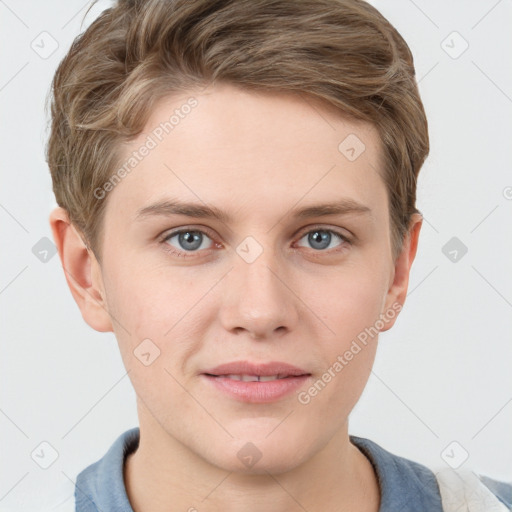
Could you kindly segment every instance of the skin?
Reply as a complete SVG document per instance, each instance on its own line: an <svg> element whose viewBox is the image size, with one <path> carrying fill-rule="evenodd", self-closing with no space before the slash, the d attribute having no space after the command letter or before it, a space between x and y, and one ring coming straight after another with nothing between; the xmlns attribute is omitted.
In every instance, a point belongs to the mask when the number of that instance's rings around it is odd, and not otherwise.
<svg viewBox="0 0 512 512"><path fill-rule="evenodd" d="M387 191L378 171L382 156L379 135L371 125L347 120L311 99L288 94L246 92L229 85L216 85L194 94L199 104L108 194L100 264L60 207L51 212L50 222L68 283L85 321L98 332L114 331L124 363L136 392L141 435L139 449L126 460L124 477L134 512L180 510L269 511L379 511L380 495L375 473L367 458L348 440L348 416L364 390L375 359L377 335L307 404L300 403L295 392L271 404L240 403L213 388L198 373L230 360L287 361L313 374L299 391L307 390L350 346L354 338L397 304L404 305L411 266L415 256L422 218L415 215L397 261L392 259ZM137 222L136 211L158 200L171 197L217 207L233 216L230 222L182 216L151 216ZM370 207L372 212L293 219L293 209L348 198ZM150 132L193 94L168 96L156 105L143 132L125 148L127 156L141 145ZM176 236L164 242L161 238L182 227L205 231L200 249L192 249ZM350 134L356 134L367 149L352 162L337 147ZM160 350L160 355L147 367L133 354L138 345L148 337ZM254 238L264 251L250 264L235 251L248 235ZM249 441L257 446L263 457L251 468L243 466L236 453ZM323 251L308 235L317 228L337 231L348 240L333 235ZM165 248L188 253L188 258L172 255ZM380 330L392 328L396 314Z"/></svg>

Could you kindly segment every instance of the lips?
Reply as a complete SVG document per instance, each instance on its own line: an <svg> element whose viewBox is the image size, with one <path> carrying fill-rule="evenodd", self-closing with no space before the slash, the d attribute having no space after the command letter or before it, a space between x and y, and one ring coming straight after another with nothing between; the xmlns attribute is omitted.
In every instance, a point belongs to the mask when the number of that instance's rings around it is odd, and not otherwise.
<svg viewBox="0 0 512 512"><path fill-rule="evenodd" d="M302 387L312 378L310 373L304 369L282 362L254 363L246 361L236 361L217 366L202 372L200 376L207 385L222 393L222 395L234 400L254 404L272 403L285 398Z"/></svg>
<svg viewBox="0 0 512 512"><path fill-rule="evenodd" d="M221 376L225 377L229 376L238 380L240 376L242 381L247 377L276 377L279 379L290 377L294 377L312 374L306 370L287 363L278 361L265 363L252 363L248 361L236 361L219 365L201 372L209 376Z"/></svg>

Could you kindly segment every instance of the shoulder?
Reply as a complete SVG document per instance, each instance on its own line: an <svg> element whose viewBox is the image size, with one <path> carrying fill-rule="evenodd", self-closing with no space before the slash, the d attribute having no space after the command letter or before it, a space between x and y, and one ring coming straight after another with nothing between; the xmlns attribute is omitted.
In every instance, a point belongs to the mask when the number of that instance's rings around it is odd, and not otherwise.
<svg viewBox="0 0 512 512"><path fill-rule="evenodd" d="M375 442L365 438L351 435L350 440L371 462L376 474L380 489L381 499L380 512L392 512L398 510L402 512L415 512L419 510L427 510L431 512L443 512L441 498L435 475L429 468L416 462L392 453L385 449Z"/></svg>
<svg viewBox="0 0 512 512"><path fill-rule="evenodd" d="M123 476L123 465L126 456L137 448L139 439L139 427L127 431L120 435L110 447L104 456L81 471L75 479L63 478L55 489L46 495L44 502L40 502L37 508L29 507L34 512L94 512L114 510L132 511L126 493Z"/></svg>
<svg viewBox="0 0 512 512"><path fill-rule="evenodd" d="M78 476L76 482L75 496L77 510L85 512L94 512L104 510L117 510L132 511L127 495L124 483L123 468L126 456L137 449L139 441L139 428L137 427L125 432L118 437L104 456L100 459L83 470Z"/></svg>
<svg viewBox="0 0 512 512"><path fill-rule="evenodd" d="M406 511L427 510L431 512L445 512L467 510L478 512L512 512L512 484L498 481L484 476L480 476L470 470L453 470L449 468L438 468L431 469L419 463L392 453L371 440L350 435L351 442L366 455L374 467L381 489L381 512L396 510Z"/></svg>

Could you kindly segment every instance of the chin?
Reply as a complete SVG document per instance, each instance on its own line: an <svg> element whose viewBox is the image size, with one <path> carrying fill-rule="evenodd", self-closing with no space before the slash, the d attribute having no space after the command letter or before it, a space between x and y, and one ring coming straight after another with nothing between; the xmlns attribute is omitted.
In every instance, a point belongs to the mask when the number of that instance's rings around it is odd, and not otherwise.
<svg viewBox="0 0 512 512"><path fill-rule="evenodd" d="M240 474L254 475L281 474L294 469L308 458L308 448L304 443L283 429L280 436L276 430L269 435L270 430L266 429L246 430L246 435L241 438L234 438L223 450L215 449L209 453L210 462L224 470Z"/></svg>

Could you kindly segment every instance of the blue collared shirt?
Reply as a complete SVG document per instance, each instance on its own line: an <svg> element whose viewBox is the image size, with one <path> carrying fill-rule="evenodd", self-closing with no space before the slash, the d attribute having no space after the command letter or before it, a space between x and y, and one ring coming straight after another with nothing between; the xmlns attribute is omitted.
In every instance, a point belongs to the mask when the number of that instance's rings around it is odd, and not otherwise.
<svg viewBox="0 0 512 512"><path fill-rule="evenodd" d="M370 461L375 471L379 484L381 496L380 512L443 512L441 497L435 474L425 466L411 460L392 454L371 440L351 435L350 440ZM136 427L122 434L102 458L82 471L77 478L74 493L76 512L133 512L125 488L123 474L124 461L128 454L136 450L139 442L139 428ZM497 496L499 500L512 510L512 485L481 477L482 482Z"/></svg>

